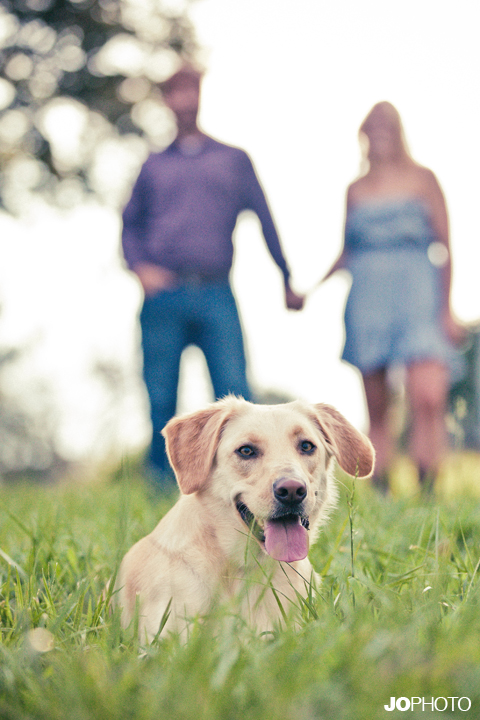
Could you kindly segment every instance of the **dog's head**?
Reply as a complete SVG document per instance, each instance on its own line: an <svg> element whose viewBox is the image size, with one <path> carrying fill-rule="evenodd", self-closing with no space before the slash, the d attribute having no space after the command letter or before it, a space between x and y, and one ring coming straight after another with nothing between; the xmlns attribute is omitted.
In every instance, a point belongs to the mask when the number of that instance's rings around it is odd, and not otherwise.
<svg viewBox="0 0 480 720"><path fill-rule="evenodd" d="M308 531L318 527L336 501L336 492L331 471L334 457L346 473L359 478L369 477L373 471L374 452L370 441L358 431L335 409L324 404L310 405L299 401L275 406L254 405L231 395L201 411L172 419L164 429L168 455L183 494L199 493L208 494L234 512L235 521L242 520L250 529L266 552L275 559L290 562L306 557L309 545Z"/></svg>

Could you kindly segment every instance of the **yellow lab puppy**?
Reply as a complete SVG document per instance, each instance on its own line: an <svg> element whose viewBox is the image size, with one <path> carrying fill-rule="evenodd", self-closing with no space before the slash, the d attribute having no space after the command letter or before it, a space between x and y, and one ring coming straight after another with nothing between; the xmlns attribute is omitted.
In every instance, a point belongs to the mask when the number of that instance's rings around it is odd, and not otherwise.
<svg viewBox="0 0 480 720"><path fill-rule="evenodd" d="M117 579L115 601L122 606L122 622L127 627L139 607L140 638L150 640L157 634L170 602L169 617L163 628L184 631L190 619L205 614L215 601L229 597L236 598L238 611L260 631L269 631L282 619L277 597L287 605L296 598L296 591L304 595L314 574L307 556L310 542L336 502L337 494L333 479L333 458L351 476L366 478L373 472L374 452L370 441L333 408L325 404L310 405L299 401L275 406L254 405L232 395L200 411L172 419L164 429L168 454L181 491L181 497L152 532L135 544L123 559Z"/></svg>

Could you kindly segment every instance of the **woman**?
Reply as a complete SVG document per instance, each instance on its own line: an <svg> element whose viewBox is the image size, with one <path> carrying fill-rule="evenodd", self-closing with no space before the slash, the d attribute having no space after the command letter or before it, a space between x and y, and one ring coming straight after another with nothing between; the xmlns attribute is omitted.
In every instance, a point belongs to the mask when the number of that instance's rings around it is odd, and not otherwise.
<svg viewBox="0 0 480 720"><path fill-rule="evenodd" d="M375 104L360 128L360 139L365 146L368 171L349 186L347 193L344 249L324 279L343 267L351 273L353 281L345 312L346 340L343 359L358 367L362 375L370 421L370 436L377 453L375 483L380 489L387 490L387 473L394 450L388 419L389 405L388 369L393 365L406 366L406 388L411 410L411 455L418 467L420 483L427 485L432 483L447 446L445 416L450 368L455 359L454 345L462 339L462 330L453 317L450 304L451 268L447 211L442 191L434 174L414 161L407 150L399 114L389 102Z"/></svg>

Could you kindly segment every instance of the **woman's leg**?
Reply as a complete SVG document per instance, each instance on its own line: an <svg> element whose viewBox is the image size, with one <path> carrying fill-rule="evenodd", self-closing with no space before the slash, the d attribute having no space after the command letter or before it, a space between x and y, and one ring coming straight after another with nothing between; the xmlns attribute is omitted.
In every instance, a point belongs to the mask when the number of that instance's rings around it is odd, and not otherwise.
<svg viewBox="0 0 480 720"><path fill-rule="evenodd" d="M407 391L411 410L412 420L411 454L419 470L421 482L428 479L432 482L448 447L445 419L449 379L448 369L438 361L422 361L414 363L407 368Z"/></svg>
<svg viewBox="0 0 480 720"><path fill-rule="evenodd" d="M370 422L370 428L369 435L376 452L375 472L373 481L379 488L387 489L386 475L393 456L393 440L389 422L389 389L387 381L387 372L385 368L363 376L363 380Z"/></svg>

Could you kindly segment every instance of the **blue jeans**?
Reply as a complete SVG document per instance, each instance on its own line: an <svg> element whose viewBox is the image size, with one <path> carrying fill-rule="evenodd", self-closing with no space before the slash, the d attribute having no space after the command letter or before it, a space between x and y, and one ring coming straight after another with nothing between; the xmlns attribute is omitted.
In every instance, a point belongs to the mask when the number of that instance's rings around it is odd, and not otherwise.
<svg viewBox="0 0 480 720"><path fill-rule="evenodd" d="M230 392L250 399L250 392L246 376L246 360L241 326L235 301L228 280L211 282L185 283L145 299L140 317L143 352L143 371L150 402L153 436L150 451L150 460L155 469L162 471L168 468L164 440L160 433L167 421L175 415L181 353L190 344L197 345L204 354L217 400Z"/></svg>

